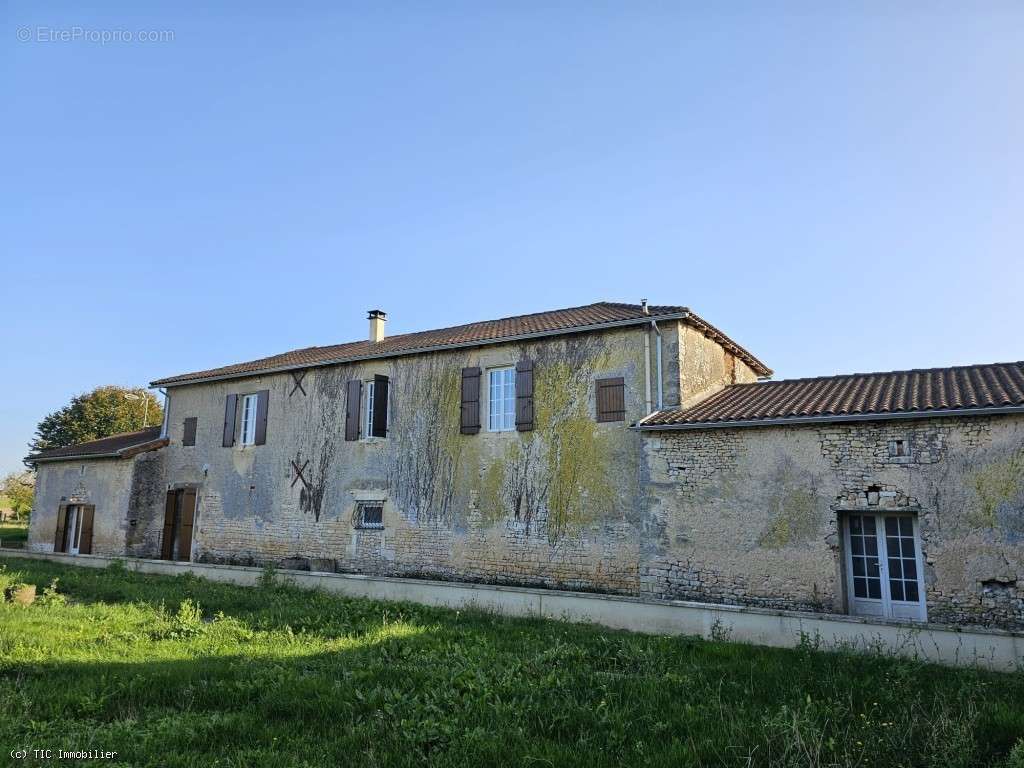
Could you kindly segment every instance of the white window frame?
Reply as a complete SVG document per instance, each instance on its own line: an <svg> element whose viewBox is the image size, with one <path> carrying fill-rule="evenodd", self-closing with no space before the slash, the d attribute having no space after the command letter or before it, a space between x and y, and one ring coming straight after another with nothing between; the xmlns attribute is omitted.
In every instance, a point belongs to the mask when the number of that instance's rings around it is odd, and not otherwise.
<svg viewBox="0 0 1024 768"><path fill-rule="evenodd" d="M842 520L845 557L847 600L849 613L854 615L875 616L886 619L927 621L927 603L923 548L918 514L914 512L902 512L894 510L869 510L862 509L845 513ZM885 523L887 518L910 519L914 551L915 579L919 596L916 601L899 600L892 598L890 582L890 561ZM852 559L852 549L850 519L853 515L873 517L875 521L875 538L877 550L875 557L875 565L879 573L880 598L856 597Z"/></svg>
<svg viewBox="0 0 1024 768"><path fill-rule="evenodd" d="M373 416L375 387L375 382L371 380L365 383L366 397L366 402L363 439L372 439Z"/></svg>
<svg viewBox="0 0 1024 768"><path fill-rule="evenodd" d="M244 446L255 444L255 440L258 400L258 394L248 394L243 396L240 436L240 444Z"/></svg>
<svg viewBox="0 0 1024 768"><path fill-rule="evenodd" d="M487 370L488 432L501 432L514 431L516 427L516 371L514 366L499 366ZM496 375L500 379L495 387L495 379ZM496 403L500 403L499 410L495 411ZM495 398L495 392L499 392L499 398Z"/></svg>

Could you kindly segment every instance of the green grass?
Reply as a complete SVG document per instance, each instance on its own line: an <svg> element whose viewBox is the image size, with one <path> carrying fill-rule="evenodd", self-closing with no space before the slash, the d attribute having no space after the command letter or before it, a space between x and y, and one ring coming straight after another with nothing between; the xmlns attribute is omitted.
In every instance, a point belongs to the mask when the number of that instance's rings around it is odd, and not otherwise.
<svg viewBox="0 0 1024 768"><path fill-rule="evenodd" d="M28 521L17 522L13 521L0 522L0 543L3 547L14 548L21 548L26 545L28 536Z"/></svg>
<svg viewBox="0 0 1024 768"><path fill-rule="evenodd" d="M0 582L34 582L41 591L59 576L58 596L45 596L33 606L0 605L0 756L16 748L98 748L118 751L114 764L164 766L482 766L807 765L914 766L1024 765L1024 743L1007 757L1024 734L1024 673L1006 675L944 668L878 656L767 649L687 638L652 637L585 626L350 599L274 585L245 589L186 576L169 578L8 558Z"/></svg>

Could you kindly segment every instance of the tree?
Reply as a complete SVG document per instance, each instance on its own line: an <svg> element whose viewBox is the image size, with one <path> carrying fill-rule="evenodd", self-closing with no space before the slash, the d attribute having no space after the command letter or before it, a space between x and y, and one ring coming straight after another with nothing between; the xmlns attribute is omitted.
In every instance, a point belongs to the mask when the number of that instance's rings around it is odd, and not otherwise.
<svg viewBox="0 0 1024 768"><path fill-rule="evenodd" d="M91 392L75 396L68 405L46 416L37 426L36 435L29 445L32 453L50 449L63 447L160 424L163 418L162 408L158 400L144 388L125 388L117 386L101 386Z"/></svg>
<svg viewBox="0 0 1024 768"><path fill-rule="evenodd" d="M22 516L31 511L33 503L35 476L33 472L12 472L6 476L0 484L0 495L7 497L16 518L20 520Z"/></svg>

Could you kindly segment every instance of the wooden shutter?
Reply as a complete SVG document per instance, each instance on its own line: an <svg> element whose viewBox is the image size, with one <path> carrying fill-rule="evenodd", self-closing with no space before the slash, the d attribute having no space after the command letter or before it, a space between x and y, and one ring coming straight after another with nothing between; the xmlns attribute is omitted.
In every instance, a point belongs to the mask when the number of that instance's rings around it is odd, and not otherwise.
<svg viewBox="0 0 1024 768"><path fill-rule="evenodd" d="M269 399L269 390L257 391L257 406L255 436L254 444L259 445L266 444L267 423Z"/></svg>
<svg viewBox="0 0 1024 768"><path fill-rule="evenodd" d="M175 513L175 509L177 501L177 492L173 491L168 491L165 506L165 516L161 552L161 559L167 560L171 560L173 555Z"/></svg>
<svg viewBox="0 0 1024 768"><path fill-rule="evenodd" d="M177 561L189 561L191 557L191 546L193 534L197 492L195 488L188 488L181 492L180 523L179 527Z"/></svg>
<svg viewBox="0 0 1024 768"><path fill-rule="evenodd" d="M226 398L223 434L222 447L229 447L233 446L235 438L235 424L238 394L229 394Z"/></svg>
<svg viewBox="0 0 1024 768"><path fill-rule="evenodd" d="M87 505L80 507L80 524L81 532L79 538L79 554L92 554L92 540L94 520L94 505Z"/></svg>
<svg viewBox="0 0 1024 768"><path fill-rule="evenodd" d="M362 382L356 378L347 383L346 419L345 426L345 441L355 441L359 439Z"/></svg>
<svg viewBox="0 0 1024 768"><path fill-rule="evenodd" d="M516 366L516 427L518 431L529 431L534 429L534 381L533 360L520 360Z"/></svg>
<svg viewBox="0 0 1024 768"><path fill-rule="evenodd" d="M182 445L185 446L195 446L196 442L197 422L197 417L189 417L184 420L184 425Z"/></svg>
<svg viewBox="0 0 1024 768"><path fill-rule="evenodd" d="M387 429L387 416L389 389L389 377L382 375L374 375L374 391L371 435L375 437L386 437Z"/></svg>
<svg viewBox="0 0 1024 768"><path fill-rule="evenodd" d="M460 430L462 434L477 434L480 430L480 389L481 369L478 367L462 368L461 401L461 417Z"/></svg>
<svg viewBox="0 0 1024 768"><path fill-rule="evenodd" d="M54 552L66 552L66 540L65 542L66 531L67 505L62 503L58 508L54 545Z"/></svg>
<svg viewBox="0 0 1024 768"><path fill-rule="evenodd" d="M601 422L608 422L621 421L625 420L624 381L622 377L614 378L600 379L596 381L596 421Z"/></svg>

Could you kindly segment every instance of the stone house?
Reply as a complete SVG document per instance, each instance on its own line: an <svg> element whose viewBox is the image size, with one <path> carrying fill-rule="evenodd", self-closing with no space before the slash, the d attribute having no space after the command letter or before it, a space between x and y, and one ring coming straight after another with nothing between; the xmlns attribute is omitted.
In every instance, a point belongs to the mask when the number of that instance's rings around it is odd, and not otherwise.
<svg viewBox="0 0 1024 768"><path fill-rule="evenodd" d="M384 312L372 310L367 340L294 351L268 358L153 381L168 391L164 427L118 459L38 454L40 483L29 546L47 552L67 537L69 507L93 505L93 552L241 564L268 563L321 570L600 591L660 599L684 599L1024 630L1024 364L1017 363L777 381L757 358L685 307L599 303L582 307L387 337Z"/></svg>

